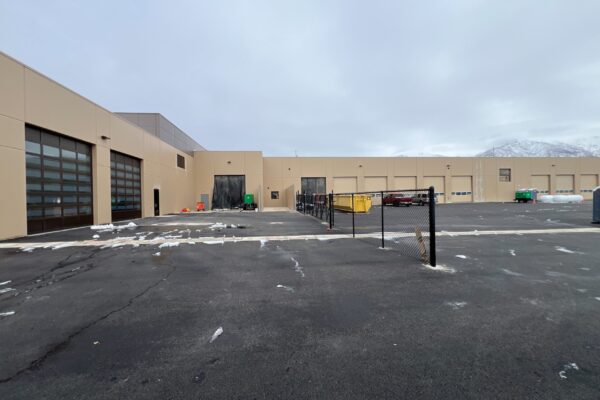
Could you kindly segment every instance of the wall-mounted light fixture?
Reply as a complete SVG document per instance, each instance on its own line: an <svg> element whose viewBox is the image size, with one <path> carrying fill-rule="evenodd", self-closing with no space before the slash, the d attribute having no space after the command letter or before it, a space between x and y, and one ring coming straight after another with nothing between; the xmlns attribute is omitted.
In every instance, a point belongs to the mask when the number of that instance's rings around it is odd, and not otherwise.
<svg viewBox="0 0 600 400"><path fill-rule="evenodd" d="M448 169L450 169L451 165L449 164L447 164L446 167Z"/></svg>
<svg viewBox="0 0 600 400"><path fill-rule="evenodd" d="M102 135L101 138L103 140L110 140L110 137L106 136L107 135Z"/></svg>
<svg viewBox="0 0 600 400"><path fill-rule="evenodd" d="M227 161L227 164L231 164L232 162L231 161Z"/></svg>
<svg viewBox="0 0 600 400"><path fill-rule="evenodd" d="M361 168L364 166L361 164L359 164L358 167Z"/></svg>

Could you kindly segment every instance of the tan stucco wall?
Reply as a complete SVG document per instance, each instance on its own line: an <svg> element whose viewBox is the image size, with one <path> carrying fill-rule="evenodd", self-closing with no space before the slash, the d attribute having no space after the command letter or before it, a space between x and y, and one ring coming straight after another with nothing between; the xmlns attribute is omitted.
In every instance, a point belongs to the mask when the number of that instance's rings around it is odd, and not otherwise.
<svg viewBox="0 0 600 400"><path fill-rule="evenodd" d="M579 183L581 175L600 175L600 158L497 158L455 157L319 157L265 157L263 162L264 166L264 189L265 206L286 206L290 200L281 196L279 200L270 200L270 191L279 191L283 194L291 185L300 191L302 177L326 177L327 192L334 190L335 178L356 178L357 191L374 190L368 181L374 177L387 176L387 189L411 189L407 187L396 187L396 182L416 181L418 188L424 188L431 177L444 177L445 202L459 202L465 200L459 196L452 196L452 191L465 190L463 186L454 188L452 182L466 182L465 177L471 177L472 197L467 200L476 202L513 201L515 190L532 187L532 175L546 174L550 176L550 193L556 193L556 175L575 175L575 193L579 193L580 188ZM511 182L499 182L499 168L510 168L512 175Z"/></svg>
<svg viewBox="0 0 600 400"><path fill-rule="evenodd" d="M213 191L215 175L245 175L246 193L252 193L259 208L263 208L263 202L261 198L263 191L263 161L262 152L258 151L202 151L194 153L195 163L195 187L196 198L198 202L203 194L208 194L210 203L206 205L209 210L211 207L212 195Z"/></svg>
<svg viewBox="0 0 600 400"><path fill-rule="evenodd" d="M161 189L161 214L176 212L185 207L194 207L194 158L163 142L154 136L0 52L0 184L3 189L0 195L0 239L26 235L26 205L24 139L25 123L31 124L92 144L94 223L106 223L111 221L110 183L110 149L142 159L142 216L153 216L153 188ZM180 169L176 164L177 153L186 158L186 170ZM108 136L110 140L101 139L102 135Z"/></svg>

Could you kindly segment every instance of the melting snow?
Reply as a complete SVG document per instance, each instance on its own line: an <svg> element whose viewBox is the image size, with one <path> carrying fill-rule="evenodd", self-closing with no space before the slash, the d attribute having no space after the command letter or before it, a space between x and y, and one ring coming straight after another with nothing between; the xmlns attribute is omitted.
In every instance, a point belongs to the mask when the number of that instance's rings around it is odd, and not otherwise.
<svg viewBox="0 0 600 400"><path fill-rule="evenodd" d="M571 250L564 248L566 247L559 246L555 246L555 249L558 251L570 254L574 254L575 252Z"/></svg>
<svg viewBox="0 0 600 400"><path fill-rule="evenodd" d="M462 259L466 259L469 258L465 255L456 255L455 257Z"/></svg>
<svg viewBox="0 0 600 400"><path fill-rule="evenodd" d="M512 256L516 256L516 254L515 250L511 249L510 248L509 252L511 255Z"/></svg>
<svg viewBox="0 0 600 400"><path fill-rule="evenodd" d="M219 244L224 245L224 240L209 240L202 243L210 245L216 244Z"/></svg>
<svg viewBox="0 0 600 400"><path fill-rule="evenodd" d="M9 281L0 282L0 286L8 284L12 282L11 280L7 280Z"/></svg>
<svg viewBox="0 0 600 400"><path fill-rule="evenodd" d="M215 341L223 332L223 328L221 327L219 327L213 334L211 338L209 343L211 343Z"/></svg>
<svg viewBox="0 0 600 400"><path fill-rule="evenodd" d="M453 268L442 265L432 266L427 264L423 264L424 267L430 270L448 273L452 273L452 274L456 272L457 271Z"/></svg>
<svg viewBox="0 0 600 400"><path fill-rule="evenodd" d="M69 247L73 246L74 243L72 242L65 242L60 244L59 244L52 247L52 250L54 250Z"/></svg>
<svg viewBox="0 0 600 400"><path fill-rule="evenodd" d="M266 247L265 246L267 242L268 244L268 240L262 239L260 241L260 248Z"/></svg>
<svg viewBox="0 0 600 400"><path fill-rule="evenodd" d="M15 289L13 288L7 288L3 289L0 289L0 294L3 294L8 292L15 291Z"/></svg>
<svg viewBox="0 0 600 400"><path fill-rule="evenodd" d="M445 302L444 304L456 310L463 308L467 303L467 302L462 301L460 302Z"/></svg>
<svg viewBox="0 0 600 400"><path fill-rule="evenodd" d="M299 273L303 278L305 277L305 273L304 273L302 268L299 263L295 258L291 257L291 260L295 263L294 267L295 271Z"/></svg>
<svg viewBox="0 0 600 400"><path fill-rule="evenodd" d="M596 300L600 301L600 297L595 297Z"/></svg>
<svg viewBox="0 0 600 400"><path fill-rule="evenodd" d="M7 312L0 312L0 317L2 317L11 316L15 314L15 311L9 311Z"/></svg>
<svg viewBox="0 0 600 400"><path fill-rule="evenodd" d="M560 378L563 379L567 379L566 372L570 370L579 370L579 368L576 363L570 363L564 365L562 370L559 373Z"/></svg>
<svg viewBox="0 0 600 400"><path fill-rule="evenodd" d="M91 237L94 239L98 239L101 237L97 234L96 234Z"/></svg>
<svg viewBox="0 0 600 400"><path fill-rule="evenodd" d="M280 288L282 288L290 292L294 292L294 289L292 287L284 285L279 284L275 287Z"/></svg>
<svg viewBox="0 0 600 400"><path fill-rule="evenodd" d="M32 247L27 247L25 248L21 248L22 252L26 252L29 253L34 252L32 251L36 248Z"/></svg>
<svg viewBox="0 0 600 400"><path fill-rule="evenodd" d="M522 276L524 275L507 269L502 269L503 272L509 275L516 276Z"/></svg>
<svg viewBox="0 0 600 400"><path fill-rule="evenodd" d="M208 227L212 230L218 229L222 229L227 227L227 225L220 222L218 222Z"/></svg>
<svg viewBox="0 0 600 400"><path fill-rule="evenodd" d="M157 252L152 255L154 256L160 256L161 254L161 252Z"/></svg>
<svg viewBox="0 0 600 400"><path fill-rule="evenodd" d="M180 243L178 242L166 242L159 245L159 248L175 247L179 246Z"/></svg>

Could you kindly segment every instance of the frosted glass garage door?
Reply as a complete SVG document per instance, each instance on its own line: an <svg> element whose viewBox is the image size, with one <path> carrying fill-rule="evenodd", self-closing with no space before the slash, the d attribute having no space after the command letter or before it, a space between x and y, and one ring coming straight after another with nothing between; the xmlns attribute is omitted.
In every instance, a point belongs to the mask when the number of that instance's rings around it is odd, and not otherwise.
<svg viewBox="0 0 600 400"><path fill-rule="evenodd" d="M453 176L451 185L452 191L451 193L452 197L452 202L456 203L463 202L473 202L472 183L472 176Z"/></svg>
<svg viewBox="0 0 600 400"><path fill-rule="evenodd" d="M594 188L598 187L598 175L592 174L586 174L582 175L581 174L580 189L581 195L586 199L592 199L593 193Z"/></svg>
<svg viewBox="0 0 600 400"><path fill-rule="evenodd" d="M357 177L334 177L333 186L334 193L351 193L357 191Z"/></svg>
<svg viewBox="0 0 600 400"><path fill-rule="evenodd" d="M540 194L548 194L550 190L550 176L548 175L533 175L531 178L531 187L537 189Z"/></svg>
<svg viewBox="0 0 600 400"><path fill-rule="evenodd" d="M441 176L423 176L423 186L426 188L433 186L435 190L437 203L445 203L445 177Z"/></svg>
<svg viewBox="0 0 600 400"><path fill-rule="evenodd" d="M417 187L417 180L416 176L398 176L394 177L394 187L393 189L403 190L410 189L416 189Z"/></svg>
<svg viewBox="0 0 600 400"><path fill-rule="evenodd" d="M556 175L556 194L574 194L574 175Z"/></svg>

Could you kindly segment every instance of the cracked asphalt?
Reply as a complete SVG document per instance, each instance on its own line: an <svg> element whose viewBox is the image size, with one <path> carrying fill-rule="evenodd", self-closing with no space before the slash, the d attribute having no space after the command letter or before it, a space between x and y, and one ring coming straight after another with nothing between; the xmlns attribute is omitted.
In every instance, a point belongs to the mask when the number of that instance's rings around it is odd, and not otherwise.
<svg viewBox="0 0 600 400"><path fill-rule="evenodd" d="M414 258L402 255L401 243L391 242L387 250L380 250L376 239L308 240L182 245L158 250L158 246L67 247L26 252L16 249L0 249L0 284L13 290L0 293L0 312L16 312L0 318L0 399L67 399L330 398L334 399L397 398L481 399L554 398L596 399L600 397L600 268L598 246L600 234L559 234L441 237L438 242L438 262L454 273L428 269ZM528 205L509 214L512 204L439 205L438 230L522 229L560 227L589 227L590 205ZM208 231L215 235L266 235L326 233L326 227L314 218L293 213L225 213L143 219L130 231L100 233L101 239L153 231L153 235L204 235L209 223L242 224L244 228ZM89 240L95 232L85 228L10 241L14 243ZM224 332L210 344L211 337L220 326ZM394 209L389 215L399 221Z"/></svg>

